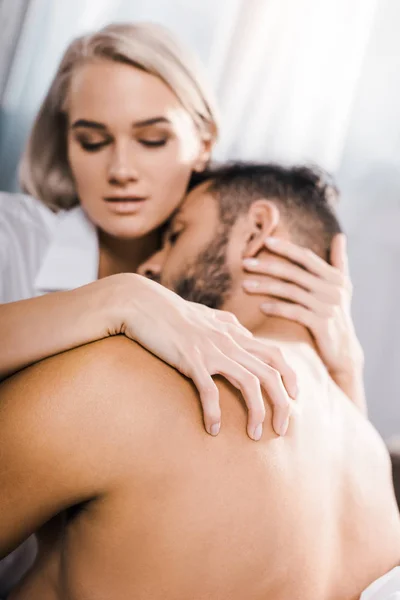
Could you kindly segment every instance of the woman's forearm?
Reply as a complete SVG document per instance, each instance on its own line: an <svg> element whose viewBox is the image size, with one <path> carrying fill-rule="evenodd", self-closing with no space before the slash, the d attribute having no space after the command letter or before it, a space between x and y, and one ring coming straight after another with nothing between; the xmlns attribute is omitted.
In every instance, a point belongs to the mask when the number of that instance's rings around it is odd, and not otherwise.
<svg viewBox="0 0 400 600"><path fill-rule="evenodd" d="M28 365L53 355L105 337L116 332L110 330L115 322L115 302L118 298L121 276L112 276L70 291L52 293L35 298L0 305L0 380Z"/></svg>

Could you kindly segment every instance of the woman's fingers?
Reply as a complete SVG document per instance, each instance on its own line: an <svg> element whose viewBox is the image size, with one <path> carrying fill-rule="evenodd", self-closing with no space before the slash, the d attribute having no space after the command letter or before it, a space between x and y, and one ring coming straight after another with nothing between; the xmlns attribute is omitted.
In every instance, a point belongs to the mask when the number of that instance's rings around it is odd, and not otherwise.
<svg viewBox="0 0 400 600"><path fill-rule="evenodd" d="M333 237L330 252L330 264L319 257L312 250L298 246L289 241L271 237L264 242L270 253L259 260L249 259L244 260L244 269L254 274L242 284L247 293L267 296L264 300L260 299L261 309L266 315L281 317L298 323L308 328L313 337L322 360L331 373L348 374L364 360L354 329L350 311L352 292L352 283L349 275L348 260L346 249L346 237L342 234L338 234Z"/></svg>
<svg viewBox="0 0 400 600"><path fill-rule="evenodd" d="M311 292L306 291L302 288L296 285L277 279L273 279L265 281L259 281L247 280L243 282L243 286L247 292L259 295L266 295L291 301L309 309L321 316L330 316L332 309L332 305L339 301L339 298L333 297L324 301L321 300ZM335 296L333 289L332 296Z"/></svg>
<svg viewBox="0 0 400 600"><path fill-rule="evenodd" d="M296 399L298 392L297 377L294 371L286 361L281 351L277 348L255 338L254 339L242 341L242 345L245 350L260 359L263 364L263 369L267 365L279 373L287 393L292 399Z"/></svg>
<svg viewBox="0 0 400 600"><path fill-rule="evenodd" d="M190 360L190 367L185 369L186 375L192 379L199 393L203 411L205 428L210 435L218 435L221 425L221 414L218 389L213 380L211 375L220 375L227 379L233 386L240 390L248 410L247 434L256 442L261 438L265 416L265 406L261 388L266 392L272 408L272 425L277 435L284 435L287 429L290 415L290 405L289 394L295 399L297 392L297 381L293 370L289 367L280 351L256 339L250 340L246 336L239 344L233 337L223 334L224 338L211 340L206 344L198 344L195 351L186 352L186 360Z"/></svg>
<svg viewBox="0 0 400 600"><path fill-rule="evenodd" d="M252 352L280 374L284 386L287 392L292 399L295 400L298 394L297 377L294 370L287 363L281 351L277 348L268 347L268 356L265 356L266 353L259 351L255 348L248 347L247 349Z"/></svg>
<svg viewBox="0 0 400 600"><path fill-rule="evenodd" d="M260 376L261 381L264 389L268 390L268 394L273 408L273 427L276 433L282 436L286 435L289 424L291 409L291 405L279 373L275 369L269 368L264 377Z"/></svg>
<svg viewBox="0 0 400 600"><path fill-rule="evenodd" d="M330 265L324 260L318 256L311 250L297 245L289 241L274 237L265 239L265 246L272 252L282 256L300 265L310 272L321 278L338 284L342 283L343 275L334 267Z"/></svg>
<svg viewBox="0 0 400 600"><path fill-rule="evenodd" d="M187 372L198 390L203 411L204 424L207 432L212 435L218 435L221 425L221 414L218 388L210 375L220 375L227 379L233 386L240 390L248 410L247 432L250 438L257 441L262 437L262 427L265 417L265 410L264 401L261 390L261 382L254 373L255 370L261 372L261 368L256 369L250 355L244 351L241 355L237 347L234 351L222 353L214 347L212 352L208 352L207 365L195 365ZM243 366L242 363L251 364L252 372ZM236 355L236 359L228 357L228 354ZM269 368L264 364L265 371ZM253 357L253 361L258 360Z"/></svg>
<svg viewBox="0 0 400 600"><path fill-rule="evenodd" d="M303 325L313 331L314 331L317 324L318 317L311 311L301 306L283 301L276 301L272 302L265 302L261 305L261 309L264 314L272 316L276 316L294 321Z"/></svg>
<svg viewBox="0 0 400 600"><path fill-rule="evenodd" d="M204 413L204 420L207 431L215 436L219 429L218 417L220 414L219 403L217 412L218 397L209 385L209 373L222 375L241 391L249 412L248 417L247 431L249 436L256 441L260 439L262 434L262 426L265 416L265 407L261 387L267 392L273 413L272 424L275 431L278 435L285 435L288 427L290 414L290 405L289 396L296 399L297 393L297 379L295 373L286 362L280 350L254 338L251 333L241 325L235 316L228 312L214 310L214 316L225 325L225 333L229 334L232 340L231 344L226 343L221 354L222 366L215 367L210 359L206 361L208 371L200 368L200 380L198 374L191 376L199 390Z"/></svg>
<svg viewBox="0 0 400 600"><path fill-rule="evenodd" d="M330 258L332 266L333 266L340 270L344 275L349 276L349 268L347 252L347 242L345 234L337 234L332 241L330 253Z"/></svg>
<svg viewBox="0 0 400 600"><path fill-rule="evenodd" d="M221 425L221 413L219 399L219 392L217 387L206 367L200 361L196 361L188 375L193 381L198 391L200 397L200 401L203 409L203 417L206 430L209 434L215 436L219 433Z"/></svg>
<svg viewBox="0 0 400 600"><path fill-rule="evenodd" d="M266 391L272 410L272 425L277 435L285 435L288 427L290 414L290 402L289 395L294 399L297 394L297 378L279 350L255 338L242 334L241 329L230 323L231 335L226 330L210 332L206 343L199 342L190 350L185 353L186 360L190 360L190 368L185 370L198 389L203 410L205 429L212 435L218 435L221 424L221 414L218 389L212 379L211 375L221 375L235 387L240 390L248 410L247 432L250 438L257 441L261 438L265 416L265 406L261 388Z"/></svg>
<svg viewBox="0 0 400 600"><path fill-rule="evenodd" d="M219 374L223 375L234 385L241 390L249 411L248 426L248 434L254 439L259 439L257 432L261 434L261 426L265 416L265 410L263 398L261 394L260 384L267 394L271 405L273 416L273 428L278 435L284 435L287 429L290 412L289 392L294 399L297 394L297 380L293 371L287 364L279 350L271 347L260 341L254 340L254 344L249 347L245 348L235 343L226 354L230 357L223 362L224 371L219 369ZM283 382L282 375L286 378L287 385ZM237 368L238 363L241 368Z"/></svg>
<svg viewBox="0 0 400 600"><path fill-rule="evenodd" d="M303 268L294 263L290 262L289 260L274 256L270 256L261 260L257 259L244 259L243 264L247 272L259 275L266 275L294 283L306 290L315 291L323 293L333 285L331 283L327 284L323 279L307 271Z"/></svg>
<svg viewBox="0 0 400 600"><path fill-rule="evenodd" d="M247 432L250 438L256 441L261 439L265 417L265 408L263 396L261 390L261 383L257 376L248 370L235 360L224 356L221 359L221 363L216 373L223 376L235 387L240 390L248 410Z"/></svg>

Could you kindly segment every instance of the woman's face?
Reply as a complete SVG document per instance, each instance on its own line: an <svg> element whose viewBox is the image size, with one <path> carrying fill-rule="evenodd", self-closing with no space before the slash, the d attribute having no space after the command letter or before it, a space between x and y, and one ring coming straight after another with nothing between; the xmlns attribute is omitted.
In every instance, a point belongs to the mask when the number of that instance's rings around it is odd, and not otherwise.
<svg viewBox="0 0 400 600"><path fill-rule="evenodd" d="M83 65L73 75L67 102L68 124L68 157L81 205L93 223L106 233L119 238L129 239L144 236L167 220L183 199L193 168L203 168L208 159L211 143L202 141L193 121L169 87L158 77L126 64L102 60Z"/></svg>

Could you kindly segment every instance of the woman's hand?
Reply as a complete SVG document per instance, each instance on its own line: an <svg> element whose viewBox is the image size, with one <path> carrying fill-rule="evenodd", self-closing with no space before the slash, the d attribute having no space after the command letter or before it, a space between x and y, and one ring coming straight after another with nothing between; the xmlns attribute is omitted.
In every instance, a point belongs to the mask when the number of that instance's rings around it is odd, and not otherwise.
<svg viewBox="0 0 400 600"><path fill-rule="evenodd" d="M290 395L293 399L297 394L295 374L285 361L280 351L257 340L243 327L232 314L207 308L184 300L171 291L150 280L135 274L123 274L108 278L114 285L113 298L116 305L115 318L109 330L109 335L121 333L134 340L193 380L199 392L204 414L205 429L212 435L217 435L220 429L221 417L218 389L211 376L218 374L222 375L241 391L249 411L247 428L248 436L255 440L260 440L265 414L265 408L261 388L265 389L271 401L273 412L273 428L278 435L285 435L290 415Z"/></svg>
<svg viewBox="0 0 400 600"><path fill-rule="evenodd" d="M349 276L346 249L346 237L339 233L333 240L331 250L331 265L310 250L278 238L270 238L264 242L271 255L261 260L245 259L244 264L247 271L264 277L253 278L249 277L243 284L247 292L275 297L273 301L265 301L261 303L261 310L266 314L280 317L295 321L307 327L313 335L321 357L333 378L341 388L346 387L355 372L362 372L363 364L363 352L356 335L350 311L352 294L352 284Z"/></svg>

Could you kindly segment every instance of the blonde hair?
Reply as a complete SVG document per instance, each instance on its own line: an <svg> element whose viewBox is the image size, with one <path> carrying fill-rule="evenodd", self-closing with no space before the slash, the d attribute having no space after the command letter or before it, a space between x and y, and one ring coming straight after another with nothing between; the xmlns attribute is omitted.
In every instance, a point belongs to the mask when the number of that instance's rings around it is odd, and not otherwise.
<svg viewBox="0 0 400 600"><path fill-rule="evenodd" d="M158 77L168 85L191 116L201 136L209 138L213 141L217 138L218 128L214 98L202 71L202 67L195 57L185 48L179 45L170 32L163 27L155 24L141 23L137 24L111 24L97 32L75 39L67 49L37 116L20 163L20 184L23 191L37 198L54 210L70 208L79 203L67 155L67 124L66 103L71 79L75 69L89 60L100 58L132 65Z"/></svg>

